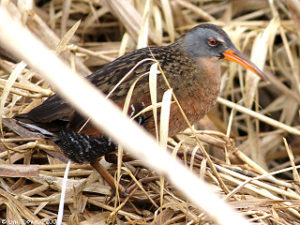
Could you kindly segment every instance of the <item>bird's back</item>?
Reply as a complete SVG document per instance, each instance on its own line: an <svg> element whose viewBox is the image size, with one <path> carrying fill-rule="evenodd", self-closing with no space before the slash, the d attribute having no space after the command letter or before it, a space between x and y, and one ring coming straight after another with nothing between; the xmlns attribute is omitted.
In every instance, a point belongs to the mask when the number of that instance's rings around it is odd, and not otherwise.
<svg viewBox="0 0 300 225"><path fill-rule="evenodd" d="M176 86L171 83L181 83L184 78L184 71L190 70L193 65L189 58L185 58L176 42L169 46L159 47L148 47L131 52L119 58L86 77L90 82L98 88L111 99L116 103L121 106L123 105L129 89L136 80L139 79L134 90L131 103L138 108L136 109L141 111L141 105L146 106L151 105L150 97L149 93L148 76L151 65L157 61L158 61L166 76L170 78L171 84L176 91ZM48 124L58 120L63 121L67 123L74 119L74 115L78 115L69 103L57 94L49 97L49 98L39 106L31 110L30 112L16 116L17 119L28 119L34 122ZM157 92L158 96L158 101L161 101L162 95L168 89L162 77L158 75L158 88ZM181 57L183 63L180 63L179 57ZM173 64L175 60L177 64Z"/></svg>

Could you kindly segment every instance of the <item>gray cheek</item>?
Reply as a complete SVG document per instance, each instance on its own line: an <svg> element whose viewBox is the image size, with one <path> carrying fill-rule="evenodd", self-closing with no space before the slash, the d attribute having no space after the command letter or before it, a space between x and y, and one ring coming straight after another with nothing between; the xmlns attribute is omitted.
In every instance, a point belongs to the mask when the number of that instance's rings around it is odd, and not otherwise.
<svg viewBox="0 0 300 225"><path fill-rule="evenodd" d="M192 35L186 35L184 42L185 48L187 52L191 57L196 58L204 56L209 56L210 54L207 48L207 46L205 46L205 42L203 40L199 39Z"/></svg>

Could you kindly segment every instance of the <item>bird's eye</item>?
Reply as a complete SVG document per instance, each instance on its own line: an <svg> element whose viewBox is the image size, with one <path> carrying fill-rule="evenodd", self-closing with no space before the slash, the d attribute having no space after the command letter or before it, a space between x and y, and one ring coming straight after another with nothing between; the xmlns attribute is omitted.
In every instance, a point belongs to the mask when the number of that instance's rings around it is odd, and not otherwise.
<svg viewBox="0 0 300 225"><path fill-rule="evenodd" d="M216 46L217 44L217 40L214 38L209 38L208 43L210 46Z"/></svg>

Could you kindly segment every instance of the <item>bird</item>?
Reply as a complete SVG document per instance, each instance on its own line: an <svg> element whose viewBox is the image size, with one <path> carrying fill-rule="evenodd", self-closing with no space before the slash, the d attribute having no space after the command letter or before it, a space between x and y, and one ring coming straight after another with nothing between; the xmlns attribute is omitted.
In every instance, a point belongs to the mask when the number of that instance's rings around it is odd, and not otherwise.
<svg viewBox="0 0 300 225"><path fill-rule="evenodd" d="M250 70L263 79L268 80L267 76L234 46L229 37L223 29L216 25L210 24L200 24L178 38L175 42L165 46L153 46L140 49L128 53L107 64L85 78L104 93L116 104L123 107L128 92L131 86L136 82L130 102L128 115L132 117L139 114L135 120L150 133L155 135L155 124L151 110L139 115L143 109L152 104L149 87L149 71L154 62L157 62L162 70L190 123L194 124L206 115L215 104L220 91L221 76L220 65L223 60L233 61ZM61 150L68 158L77 163L91 163L100 157L116 150L116 144L99 130L86 118L74 109L68 101L55 94L27 113L17 115L13 117L22 124L32 124L36 127L49 131L51 137ZM173 136L187 128L188 126L177 105L172 103L170 112L169 129L169 136ZM157 101L160 102L164 93L169 88L161 74L157 78Z"/></svg>

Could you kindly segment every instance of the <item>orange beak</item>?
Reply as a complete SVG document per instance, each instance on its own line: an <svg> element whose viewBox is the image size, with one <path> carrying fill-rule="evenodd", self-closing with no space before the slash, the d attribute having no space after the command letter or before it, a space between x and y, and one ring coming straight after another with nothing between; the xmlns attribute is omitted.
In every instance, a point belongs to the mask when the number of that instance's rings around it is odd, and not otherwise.
<svg viewBox="0 0 300 225"><path fill-rule="evenodd" d="M248 69L256 74L264 80L269 80L265 74L255 65L248 59L239 51L235 49L229 49L223 52L224 58L224 59L235 62Z"/></svg>

